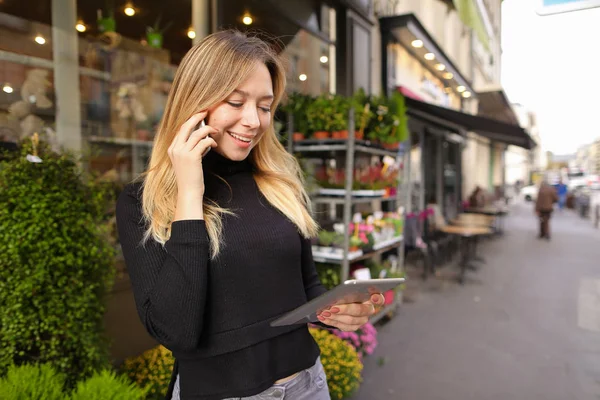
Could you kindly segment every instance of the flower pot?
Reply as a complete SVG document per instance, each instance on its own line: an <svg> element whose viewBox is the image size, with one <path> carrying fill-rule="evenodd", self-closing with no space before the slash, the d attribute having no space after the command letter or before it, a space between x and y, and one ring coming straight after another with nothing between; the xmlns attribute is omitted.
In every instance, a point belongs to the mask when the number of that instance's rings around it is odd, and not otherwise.
<svg viewBox="0 0 600 400"><path fill-rule="evenodd" d="M384 293L385 303L383 304L387 305L392 304L394 300L395 296L395 292L393 289Z"/></svg>
<svg viewBox="0 0 600 400"><path fill-rule="evenodd" d="M364 132L358 131L356 131L355 136L356 139L359 140L363 140L364 138Z"/></svg>
<svg viewBox="0 0 600 400"><path fill-rule="evenodd" d="M397 150L399 145L399 143L395 142L397 143L383 143L383 147L386 149L391 150Z"/></svg>
<svg viewBox="0 0 600 400"><path fill-rule="evenodd" d="M138 140L147 141L151 140L150 139L150 131L145 129L139 129L137 132L137 136Z"/></svg>
<svg viewBox="0 0 600 400"><path fill-rule="evenodd" d="M327 139L331 136L329 136L329 132L325 131L316 131L318 132L314 132L313 136L314 138L320 140Z"/></svg>
<svg viewBox="0 0 600 400"><path fill-rule="evenodd" d="M339 130L341 131L337 131L338 137L336 138L341 139L347 139L348 137L348 131L346 130Z"/></svg>
<svg viewBox="0 0 600 400"><path fill-rule="evenodd" d="M304 133L298 132L294 132L293 135L293 141L301 141L305 139L305 137Z"/></svg>
<svg viewBox="0 0 600 400"><path fill-rule="evenodd" d="M110 17L106 18L99 18L97 22L99 31L103 33L110 32L115 32L116 28L116 20L113 18Z"/></svg>
<svg viewBox="0 0 600 400"><path fill-rule="evenodd" d="M359 251L359 247L357 246L351 246L350 248L349 246L349 251L352 252L354 252Z"/></svg>
<svg viewBox="0 0 600 400"><path fill-rule="evenodd" d="M151 33L147 33L147 37L148 45L151 47L159 49L162 48L163 40L163 36L161 33L153 32L149 32Z"/></svg>

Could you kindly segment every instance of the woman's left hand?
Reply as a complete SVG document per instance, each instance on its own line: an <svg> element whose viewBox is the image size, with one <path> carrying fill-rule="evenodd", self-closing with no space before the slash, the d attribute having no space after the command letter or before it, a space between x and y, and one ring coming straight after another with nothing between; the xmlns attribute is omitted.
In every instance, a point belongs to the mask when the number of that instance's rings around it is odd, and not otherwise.
<svg viewBox="0 0 600 400"><path fill-rule="evenodd" d="M376 311L376 307L380 307L384 305L385 299L381 293L377 293L372 295L370 300L363 303L342 304L333 306L328 309L323 311L317 315L319 321L327 325L335 327L343 331L355 331L367 323L369 319Z"/></svg>

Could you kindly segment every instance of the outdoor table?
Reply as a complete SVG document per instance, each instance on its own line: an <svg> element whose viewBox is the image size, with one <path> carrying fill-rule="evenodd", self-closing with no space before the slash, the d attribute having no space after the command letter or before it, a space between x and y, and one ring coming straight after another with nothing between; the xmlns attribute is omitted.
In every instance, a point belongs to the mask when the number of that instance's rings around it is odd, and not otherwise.
<svg viewBox="0 0 600 400"><path fill-rule="evenodd" d="M484 214L473 214L459 214L455 219L451 221L453 225L458 225L465 226L471 225L488 227L492 226L495 220L495 217L488 216Z"/></svg>
<svg viewBox="0 0 600 400"><path fill-rule="evenodd" d="M459 239L459 245L461 253L459 283L464 284L466 269L472 266L471 262L477 259L476 251L476 239L481 236L488 235L492 233L491 229L487 227L477 226L472 225L470 226L447 225L439 229L440 231L448 234L457 236Z"/></svg>
<svg viewBox="0 0 600 400"><path fill-rule="evenodd" d="M490 205L490 206L479 207L475 208L469 208L463 211L466 213L475 214L482 214L497 217L496 224L496 229L497 233L502 234L504 231L504 218L508 212L508 209L503 207L502 208Z"/></svg>

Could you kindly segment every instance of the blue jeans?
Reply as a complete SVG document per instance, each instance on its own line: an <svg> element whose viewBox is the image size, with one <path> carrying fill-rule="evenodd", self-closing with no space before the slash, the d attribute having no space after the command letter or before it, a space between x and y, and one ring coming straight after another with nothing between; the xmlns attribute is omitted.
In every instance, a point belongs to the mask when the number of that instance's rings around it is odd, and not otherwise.
<svg viewBox="0 0 600 400"><path fill-rule="evenodd" d="M557 197L559 197L558 206L559 204L559 209L563 209L566 203L566 194L562 194Z"/></svg>
<svg viewBox="0 0 600 400"><path fill-rule="evenodd" d="M261 393L248 397L223 399L226 400L330 400L330 397L325 372L319 357L312 367L302 371L296 376L289 381L280 384L276 384ZM177 376L171 400L180 400L179 376Z"/></svg>

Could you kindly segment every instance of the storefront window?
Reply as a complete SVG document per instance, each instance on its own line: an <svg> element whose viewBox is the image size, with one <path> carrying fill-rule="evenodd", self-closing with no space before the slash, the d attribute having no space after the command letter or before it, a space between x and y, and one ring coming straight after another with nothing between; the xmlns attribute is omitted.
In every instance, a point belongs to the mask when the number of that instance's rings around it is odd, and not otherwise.
<svg viewBox="0 0 600 400"><path fill-rule="evenodd" d="M42 133L45 127L52 126L55 120L54 94L52 84L52 70L6 61L0 61L0 84L1 88L0 95L0 141L15 142L32 135L36 132Z"/></svg>
<svg viewBox="0 0 600 400"><path fill-rule="evenodd" d="M283 53L284 57L288 60L287 80L289 92L298 92L313 95L317 95L330 92L331 58L332 53L331 49L333 46L304 30L299 30L295 37L287 46Z"/></svg>

